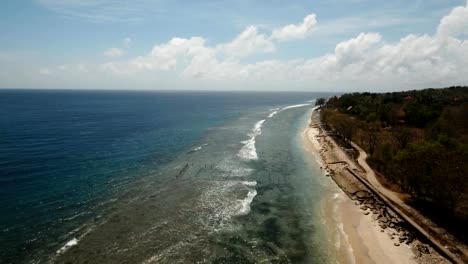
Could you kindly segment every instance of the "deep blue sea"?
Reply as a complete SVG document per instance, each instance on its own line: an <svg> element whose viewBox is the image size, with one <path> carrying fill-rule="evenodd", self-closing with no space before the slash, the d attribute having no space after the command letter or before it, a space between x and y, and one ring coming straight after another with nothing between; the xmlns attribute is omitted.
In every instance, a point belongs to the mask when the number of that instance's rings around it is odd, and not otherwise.
<svg viewBox="0 0 468 264"><path fill-rule="evenodd" d="M218 263L253 262L263 259L309 263L312 254L317 263L327 258L310 238L319 233L311 220L313 204L307 200L318 199L320 189L310 177L310 173L319 173L314 166L308 165L297 150L300 146L295 136L306 124L315 98L327 95L310 93L224 92L96 91L33 90L0 90L0 263L62 262L85 263L193 263L199 261Z"/></svg>

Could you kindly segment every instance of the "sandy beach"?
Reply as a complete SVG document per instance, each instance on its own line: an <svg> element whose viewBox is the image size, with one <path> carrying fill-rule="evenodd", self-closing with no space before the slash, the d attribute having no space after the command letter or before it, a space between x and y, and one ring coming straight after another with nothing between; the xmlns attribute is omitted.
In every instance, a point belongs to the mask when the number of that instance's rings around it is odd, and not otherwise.
<svg viewBox="0 0 468 264"><path fill-rule="evenodd" d="M335 246L334 251L338 263L450 263L438 254L429 246L419 241L410 230L403 229L404 221L390 210L361 183L351 174L363 171L346 152L330 137L326 135L320 126L319 113L315 110L312 115L311 122L308 128L303 132L304 143L311 156L320 162L325 175L334 181L339 188L325 195L323 199L323 212L326 223L328 233Z"/></svg>

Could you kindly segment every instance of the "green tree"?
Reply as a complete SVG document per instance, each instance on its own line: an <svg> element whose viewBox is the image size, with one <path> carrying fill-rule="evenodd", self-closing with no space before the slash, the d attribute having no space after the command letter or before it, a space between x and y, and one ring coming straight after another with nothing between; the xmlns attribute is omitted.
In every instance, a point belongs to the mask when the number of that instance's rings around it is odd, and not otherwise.
<svg viewBox="0 0 468 264"><path fill-rule="evenodd" d="M324 98L318 98L315 103L315 105L320 107L321 108L325 105L326 99Z"/></svg>

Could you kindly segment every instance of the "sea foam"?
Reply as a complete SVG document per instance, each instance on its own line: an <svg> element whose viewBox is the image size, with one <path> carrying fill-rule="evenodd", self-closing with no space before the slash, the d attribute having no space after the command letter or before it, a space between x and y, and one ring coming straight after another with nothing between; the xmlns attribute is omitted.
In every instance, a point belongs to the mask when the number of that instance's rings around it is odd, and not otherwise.
<svg viewBox="0 0 468 264"><path fill-rule="evenodd" d="M256 181L244 181L243 184L247 186L254 187L258 184L257 183Z"/></svg>
<svg viewBox="0 0 468 264"><path fill-rule="evenodd" d="M288 109L300 107L309 105L311 104L299 104L295 105L287 106L281 109L281 111L287 110Z"/></svg>
<svg viewBox="0 0 468 264"><path fill-rule="evenodd" d="M69 241L61 248L55 253L60 254L61 254L65 252L70 248L78 244L78 239L74 238L73 239Z"/></svg>
<svg viewBox="0 0 468 264"><path fill-rule="evenodd" d="M275 108L273 109L269 109L272 111L268 116L268 118L271 118L279 112L277 111L281 108Z"/></svg>
<svg viewBox="0 0 468 264"><path fill-rule="evenodd" d="M263 132L261 130L263 123L267 120L265 119L258 121L255 125L251 133L249 133L250 138L248 140L242 141L244 145L239 152L238 156L244 159L250 160L254 160L258 159L258 156L256 151L255 142L255 138ZM310 105L311 104L299 104L295 105L287 106L281 109L277 108L273 109L269 109L272 111L267 117L267 118L271 118L279 112L282 111L289 109L294 108Z"/></svg>
<svg viewBox="0 0 468 264"><path fill-rule="evenodd" d="M250 206L254 198L258 194L254 187L255 187L257 183L256 181L217 181L210 183L210 184L202 195L201 199L203 206L201 207L211 212L208 216L207 225L215 231L226 230L234 227L232 224L232 218L236 216L246 215L251 211Z"/></svg>
<svg viewBox="0 0 468 264"><path fill-rule="evenodd" d="M203 144L203 145L196 147L190 150L188 153L192 153L200 150L205 146L209 145L207 144Z"/></svg>
<svg viewBox="0 0 468 264"><path fill-rule="evenodd" d="M250 205L257 194L257 191L255 190L250 190L247 195L247 197L243 200L241 200L241 207L239 211L239 215L245 215L249 213L250 211Z"/></svg>
<svg viewBox="0 0 468 264"><path fill-rule="evenodd" d="M248 176L252 173L253 169L244 167L245 165L243 166L240 161L236 160L233 159L229 157L230 158L225 158L222 162L217 165L216 164L216 168L222 171L223 171L223 176L232 177L244 177Z"/></svg>
<svg viewBox="0 0 468 264"><path fill-rule="evenodd" d="M258 156L256 151L255 142L256 137L262 133L261 129L263 124L266 120L265 119L257 122L254 127L251 133L249 133L250 138L248 140L240 142L244 144L244 145L241 149L238 154L238 156L244 159L250 160L254 160L258 159Z"/></svg>

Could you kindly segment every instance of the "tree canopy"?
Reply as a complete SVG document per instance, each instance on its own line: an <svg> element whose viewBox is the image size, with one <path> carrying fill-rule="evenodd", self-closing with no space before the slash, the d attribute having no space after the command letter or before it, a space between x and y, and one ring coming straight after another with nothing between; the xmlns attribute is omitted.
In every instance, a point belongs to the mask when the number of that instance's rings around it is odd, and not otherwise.
<svg viewBox="0 0 468 264"><path fill-rule="evenodd" d="M412 203L427 205L436 219L442 215L453 223L457 222L466 223L468 219L468 87L450 87L450 88L388 93L361 93L345 94L340 97L330 98L325 105L321 115L322 121L327 129L332 129L336 135L346 141L353 140L369 153L368 163L389 181L397 185L404 191L411 195ZM468 242L468 234L462 234L462 239Z"/></svg>

